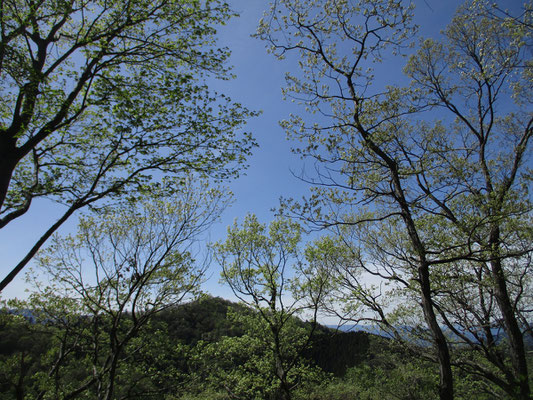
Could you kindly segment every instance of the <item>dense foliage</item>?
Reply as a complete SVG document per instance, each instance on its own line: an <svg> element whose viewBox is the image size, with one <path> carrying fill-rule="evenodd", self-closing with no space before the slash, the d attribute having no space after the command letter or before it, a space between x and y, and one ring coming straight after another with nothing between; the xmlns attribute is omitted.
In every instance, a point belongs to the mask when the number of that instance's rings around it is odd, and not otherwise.
<svg viewBox="0 0 533 400"><path fill-rule="evenodd" d="M156 315L137 338L130 343L121 357L117 375L115 399L274 399L270 390L277 385L269 379L268 358L265 354L265 347L240 322L256 313L251 309L219 298L206 297L195 301L167 309ZM363 332L345 332L319 327L309 351L302 357L300 374L304 377L293 394L294 399L332 400L351 399L377 400L385 398L430 400L437 396L438 370L431 361L415 357L403 347L399 347L390 339ZM56 353L66 348L68 335L76 344L65 363L60 376L72 387L85 380L87 372L83 368L83 362L92 356L94 350L82 335L73 336L83 328L90 330L93 320L80 315L67 326L66 321L42 320L34 310L4 310L0 316L0 356L1 372L0 399L45 398L63 398L60 393L43 396L43 390L51 385L64 385L49 374ZM457 380L457 399L501 399L502 393L486 391L475 376L459 372ZM306 326L305 322L294 319L295 334ZM86 392L82 398L99 398L95 389Z"/></svg>
<svg viewBox="0 0 533 400"><path fill-rule="evenodd" d="M215 398L269 398L270 376L262 364L269 362L265 355L265 347L238 322L254 314L253 310L217 298L206 298L181 306L173 307L159 313L136 339L131 341L121 356L116 379L116 394L111 398L188 398L193 395L199 398L209 398L207 393L218 393ZM95 319L80 315L70 321L63 321L44 319L35 311L16 312L4 310L1 315L1 328L2 398L40 397L52 385L64 392L47 395L41 398L62 398L66 387L75 387L91 373L82 367L93 355L94 349L88 340ZM375 359L375 354L385 354L385 348L378 350L387 341L367 334L334 332L322 327L310 353L300 361L307 374L296 394L295 399L313 392L318 396L318 387L333 380L327 371L340 370L350 367L373 368L381 363ZM61 382L49 374L57 353L66 349L69 341L76 341L60 372ZM324 351L333 349L340 343L346 346L343 360L338 360L336 352ZM295 335L306 323L294 319ZM96 386L85 394L99 399ZM336 374L344 376L344 372Z"/></svg>
<svg viewBox="0 0 533 400"><path fill-rule="evenodd" d="M237 176L255 143L249 134L243 133L239 129L253 113L222 94L212 92L206 83L207 78L229 79L229 50L216 45L216 29L234 15L225 2L216 0L104 1L7 0L0 3L0 226L4 230L15 220L25 215L37 199L45 198L65 205L55 224L41 227L43 236L34 243L28 243L30 250L0 283L0 291L20 272L55 231L78 210L120 200L164 183L164 177L177 178L192 172L211 178L224 179Z"/></svg>

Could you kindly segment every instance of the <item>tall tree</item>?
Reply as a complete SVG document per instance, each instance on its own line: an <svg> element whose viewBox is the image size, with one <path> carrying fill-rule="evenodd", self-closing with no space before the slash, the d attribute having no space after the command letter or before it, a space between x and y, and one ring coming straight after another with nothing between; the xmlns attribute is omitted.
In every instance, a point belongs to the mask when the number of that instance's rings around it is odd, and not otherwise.
<svg viewBox="0 0 533 400"><path fill-rule="evenodd" d="M501 11L497 6L483 0L462 5L444 33L445 37L441 43L430 40L423 42L419 51L411 58L406 70L411 78L421 101L428 106L448 111L456 121L447 129L452 138L439 143L433 151L438 156L445 157L449 163L442 172L437 166L435 171L421 170L418 185L431 198L430 202L454 228L468 238L470 246L467 253L477 253L483 272L487 277L509 342L512 363L511 394L517 398L530 398L531 392L528 382L528 370L522 331L519 320L521 304L528 287L523 278L530 272L531 242L530 224L533 210L529 191L531 187L531 164L528 158L533 132L533 116L531 112L532 65L530 57L533 41L533 2L527 2L521 16L514 17ZM447 187L447 196L435 194L437 185ZM519 393L513 393L515 387L519 387Z"/></svg>
<svg viewBox="0 0 533 400"><path fill-rule="evenodd" d="M527 224L519 223L520 216L531 217L531 204L528 192L531 182L527 175L526 154L530 148L531 116L527 114L531 69L527 56L530 40L531 6L520 17L512 18L485 2L474 2L461 9L446 32L448 43L424 42L406 70L415 82L411 88L401 88L383 76L375 76L372 67L406 48L415 31L411 23L412 9L402 1L280 1L275 2L269 15L260 25L258 35L269 42L274 53L282 58L298 53L301 69L299 74L288 74L286 94L305 105L309 112L306 117L294 116L282 123L290 135L303 143L296 151L315 162L317 175L304 177L315 185L313 196L302 203L287 202L294 213L319 227L333 229L351 250L351 259L340 259L335 272L347 295L374 314L371 318L393 328L389 304L382 302L385 289L378 285L366 291L357 271L364 271L389 283L389 293L418 306L420 311L409 309L414 322L418 313L425 323L440 367L440 399L452 399L454 395L450 346L442 328L447 316L439 301L446 293L441 277L451 278L461 262L468 260L487 265L500 311L492 314L492 321L507 313L505 327L510 338L514 372L504 380L506 391L516 398L529 398L528 376L521 331L517 323L517 305L525 298L519 289L514 301L505 287L513 280L503 266L518 262L532 250L526 240ZM452 111L452 117L434 123L424 122L435 117L423 113L437 107ZM476 279L475 268L455 277ZM519 284L529 267L515 275ZM479 278L478 288L485 287L486 280ZM353 316L354 306L346 308Z"/></svg>
<svg viewBox="0 0 533 400"><path fill-rule="evenodd" d="M285 219L274 220L268 227L260 223L254 215L248 215L240 229L236 224L228 230L228 236L225 242L217 243L214 247L216 259L223 268L223 279L242 302L253 309L255 314L238 316L249 338L231 338L226 341L230 345L230 349L240 342L251 348L263 348L265 352L266 366L264 361L255 365L260 373L277 382L271 395L277 400L291 400L294 390L304 381L303 352L309 347L316 327L319 305L326 293L329 285L327 277L311 267L318 257L308 252L308 263L304 263L300 248L301 232L298 224ZM298 326L296 316L308 314L309 322L307 327Z"/></svg>
<svg viewBox="0 0 533 400"><path fill-rule="evenodd" d="M35 198L48 198L66 205L64 213L43 235L0 285L1 291L29 261L43 244L76 210L103 199L116 197L142 189L162 176L192 170L217 178L227 178L237 174L254 143L249 135L237 132L250 112L223 95L211 93L205 83L206 76L227 79L231 76L225 64L230 51L215 47L216 26L224 23L233 15L227 4L220 0L190 1L91 1L7 0L0 4L0 162L0 229L26 213Z"/></svg>
<svg viewBox="0 0 533 400"><path fill-rule="evenodd" d="M82 218L77 236L54 237L52 244L39 256L40 268L50 283L44 286L39 280L34 281L35 291L28 302L19 303L19 307L31 310L32 316L52 334L51 347L41 360L42 368L33 380L35 398L76 398L90 394L99 399L117 398L116 394L121 393L127 398L135 397L133 388L123 387L120 382L136 385L123 376L135 370L128 361L143 349L143 340L136 340L156 313L197 295L205 270L205 264L194 257L195 246L203 234L228 203L228 195L215 189L209 190L205 184L193 184L191 178L186 182L181 182L181 194L177 195L171 191L157 191L119 208L108 209L96 216ZM139 380L143 378L141 371L136 371ZM22 380L31 381L30 377Z"/></svg>

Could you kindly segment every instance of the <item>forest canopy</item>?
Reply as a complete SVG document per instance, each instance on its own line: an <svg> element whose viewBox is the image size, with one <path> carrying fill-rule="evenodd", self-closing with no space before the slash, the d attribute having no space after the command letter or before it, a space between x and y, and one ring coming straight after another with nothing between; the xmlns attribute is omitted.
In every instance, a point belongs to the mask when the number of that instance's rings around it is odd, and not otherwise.
<svg viewBox="0 0 533 400"><path fill-rule="evenodd" d="M0 77L0 230L26 214L35 200L45 198L64 205L62 215L50 226L41 227L43 234L0 284L0 291L24 268L40 248L64 222L80 209L97 207L166 185L164 177L178 178L194 172L200 176L223 180L237 176L255 143L251 136L240 130L246 119L255 114L222 94L215 93L206 84L206 78L230 79L231 75L227 63L230 50L216 46L216 29L235 14L221 1L48 1L7 0L1 3Z"/></svg>

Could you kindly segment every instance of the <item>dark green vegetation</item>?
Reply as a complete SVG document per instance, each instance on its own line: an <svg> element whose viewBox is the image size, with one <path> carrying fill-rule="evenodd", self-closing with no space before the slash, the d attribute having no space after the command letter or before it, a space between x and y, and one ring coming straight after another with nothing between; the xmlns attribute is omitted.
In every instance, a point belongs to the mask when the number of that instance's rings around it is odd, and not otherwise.
<svg viewBox="0 0 533 400"><path fill-rule="evenodd" d="M264 360L264 343L255 343L255 339L238 321L238 315L252 315L254 311L218 298L205 298L201 300L170 308L158 314L120 353L114 393L110 398L147 399L176 399L199 398L236 399L240 398L255 399L272 398L268 393L270 381L268 369L254 369L253 362ZM80 315L64 315L53 320L36 310L17 313L4 311L0 317L1 340L0 345L1 399L46 398L102 398L101 391L109 375L104 374L89 385L86 377L93 375L92 367L97 347L108 346L109 322L105 316L99 321ZM419 397L410 397L406 394L402 398L421 398L424 391L431 393L434 388L434 368L422 365L396 351L389 340L364 333L335 332L321 326L308 352L302 360L305 370L301 372L301 380L293 397L321 399L359 398L366 392L369 399L391 390L403 381L412 380L408 387ZM306 330L306 323L295 319L294 324ZM130 322L128 317L119 328L124 330Z"/></svg>
<svg viewBox="0 0 533 400"><path fill-rule="evenodd" d="M102 349L109 345L110 320L103 315L100 320L81 315L56 315L55 320L43 310L3 311L0 317L0 399L42 398L47 399L80 398L145 399L276 399L274 374L268 367L268 345L240 322L240 318L253 316L254 310L219 298L205 298L161 311L121 350L115 378L115 387L111 396L104 395L103 390L109 378L109 370L93 381L86 379L95 373L95 357L105 358L109 355ZM363 332L342 332L319 326L309 348L302 358L298 384L292 391L292 398L321 400L362 399L434 399L438 394L438 370L434 364L416 356L389 339ZM457 399L492 399L501 398L496 394L485 391L476 376L459 372L457 380ZM123 331L132 323L129 314L118 328ZM294 325L304 330L309 328L308 324L295 318Z"/></svg>

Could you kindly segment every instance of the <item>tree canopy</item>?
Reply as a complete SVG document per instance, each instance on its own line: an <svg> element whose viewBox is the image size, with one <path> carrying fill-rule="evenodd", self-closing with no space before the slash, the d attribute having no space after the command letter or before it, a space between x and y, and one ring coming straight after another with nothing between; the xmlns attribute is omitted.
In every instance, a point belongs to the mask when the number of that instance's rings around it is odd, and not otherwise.
<svg viewBox="0 0 533 400"><path fill-rule="evenodd" d="M242 352L252 351L252 355L262 348L266 349L260 359L253 356L245 365L246 371L256 371L256 380L261 375L260 394L282 400L290 400L295 389L306 379L313 379L313 369L309 370L302 359L303 354L309 347L316 328L319 306L329 287L326 275L317 273L310 266L316 258L307 254L305 260L301 248L302 235L299 224L285 219L275 220L268 226L259 222L255 215L248 215L240 228L236 223L228 229L227 239L214 245L215 257L223 269L222 276L224 283L228 284L236 297L256 312L250 315L242 314L236 316L236 320L244 329L247 336L237 339L230 339L223 343L229 356L233 353L242 358ZM248 399L254 394L253 383L237 371L237 377L233 376L234 384ZM296 316L306 316L309 323L307 327L298 326ZM220 351L220 344L215 347ZM265 386L271 387L266 391Z"/></svg>
<svg viewBox="0 0 533 400"><path fill-rule="evenodd" d="M42 325L43 337L50 341L50 351L40 359L38 352L32 353L33 361L40 363L38 380L21 374L17 387L22 396L32 393L38 398L77 398L81 396L93 396L100 399L111 399L119 397L121 392L138 391L135 380L128 381L128 372L136 375L140 381L152 375L136 368L133 359L139 353L147 352L144 341L165 341L155 335L153 339L144 336L154 316L164 310L196 297L205 272L205 260L195 257L195 244L218 217L227 204L228 194L188 179L182 186L179 193L155 191L119 207L109 208L95 216L86 216L81 219L77 235L54 236L51 245L39 254L39 270L31 280L34 291L26 302L11 301L11 307L29 310L36 326L28 330L39 331L38 325ZM32 362L20 360L21 368Z"/></svg>
<svg viewBox="0 0 533 400"><path fill-rule="evenodd" d="M237 175L254 144L252 137L239 131L245 120L252 113L222 94L212 93L205 83L206 77L231 78L226 62L230 51L216 46L216 28L234 15L223 1L60 1L31 1L9 0L1 3L0 74L0 227L4 227L27 212L35 198L48 198L66 205L64 213L52 226L46 228L43 235L0 286L0 291L21 270L56 229L77 210L88 205L94 206L102 199L113 200L143 190L163 177L192 171L217 179L225 179Z"/></svg>
<svg viewBox="0 0 533 400"><path fill-rule="evenodd" d="M222 0L162 0L158 2L9 0L0 4L0 93L0 229L27 213L35 199L50 199L63 204L64 214L48 228L0 286L0 291L35 255L38 263L28 301L10 300L0 313L1 395L38 398L297 399L502 399L530 400L532 395L533 292L532 95L533 2L507 10L488 0L469 0L459 7L441 34L429 39L419 35L413 2L401 0L273 0L255 35L264 41L277 59L292 61L283 94L302 107L280 123L305 165L300 179L310 184L311 193L300 200L282 199L275 219L267 225L251 214L228 229L226 238L195 254L194 250L232 196L213 184L238 175L255 142L240 126L254 113L209 88L210 78L229 79L228 50L216 47L216 29L234 14ZM176 306L197 293L211 255L240 305L212 300ZM54 232L76 211L85 207L77 235L54 236ZM319 316L327 317L361 332L342 333L318 325ZM306 243L304 233L317 235ZM50 239L50 248L39 250ZM402 64L403 80L397 79Z"/></svg>
<svg viewBox="0 0 533 400"><path fill-rule="evenodd" d="M468 369L467 363L455 360L450 351L453 340L445 335L444 326L485 355L497 372L480 366L476 372L515 398L528 399L530 392L523 336L529 329L520 327L531 289L527 277L531 267L531 170L529 158L533 131L531 111L531 3L525 5L524 13L514 16L485 1L468 2L459 9L440 40L422 40L417 45L411 5L401 1L276 1L257 32L280 60L293 53L299 57L300 72L287 74L286 95L305 106L305 111L282 122L289 135L302 143L295 150L317 166L303 178L314 184L314 194L302 202L286 201L283 209L316 227L329 229L351 249L353 260L329 268L339 281L347 318L362 319L364 310L387 327L403 325L388 318L404 314L411 324L426 326L441 371L440 398L453 399L453 363ZM400 54L408 54L413 43L419 49L411 55L405 71L412 83L407 88L374 73L374 66ZM493 340L481 347L460 332L485 332L496 327L503 329L508 337L511 366L505 365ZM365 274L386 280L389 286L369 286L361 276ZM385 297L396 296L397 312L390 315ZM469 315L463 318L453 311L458 308Z"/></svg>

